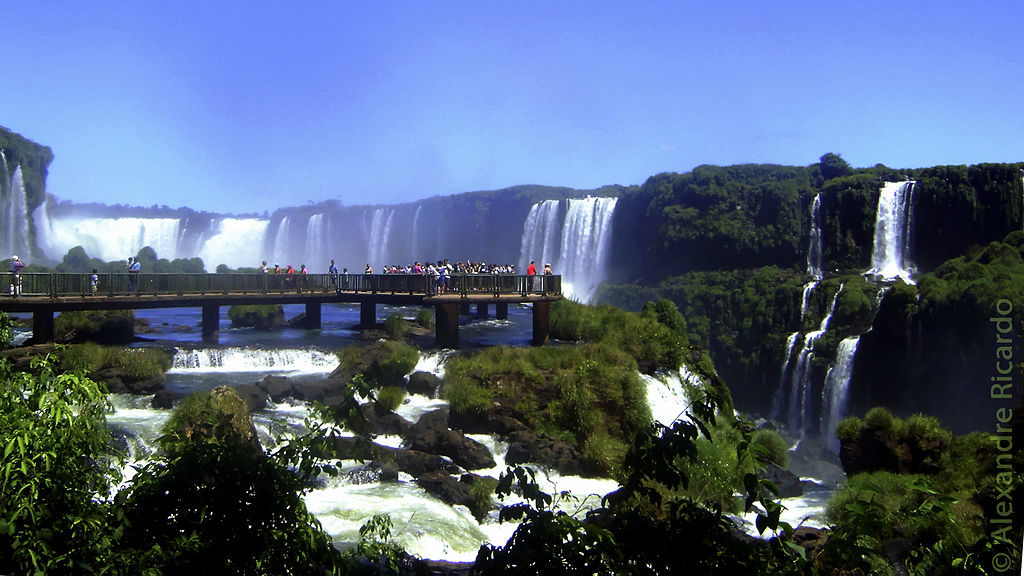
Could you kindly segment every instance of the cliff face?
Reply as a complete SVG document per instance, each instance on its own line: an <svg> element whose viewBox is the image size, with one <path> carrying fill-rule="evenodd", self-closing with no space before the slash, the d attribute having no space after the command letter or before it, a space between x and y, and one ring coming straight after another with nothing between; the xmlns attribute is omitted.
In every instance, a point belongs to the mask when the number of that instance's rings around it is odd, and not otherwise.
<svg viewBox="0 0 1024 576"><path fill-rule="evenodd" d="M616 214L615 268L597 300L635 310L651 297L666 297L674 301L687 318L691 339L708 348L742 409L800 426L800 435L819 434L830 420L832 393L843 402L840 412L859 413L878 403L905 414L922 410L939 416L957 432L987 426L984 389L969 384L990 372L992 329L987 321L998 300L1012 305L1011 322L1018 327L1024 305L1015 286L1024 284L1020 246L1024 227L1024 186L1020 164L949 166L897 171L881 165L859 170L824 161L808 167L760 165L698 168L687 174L660 174L649 179L639 190L621 197ZM900 190L906 222L881 221L878 216L882 189ZM850 382L836 382L839 343L849 337L859 341L843 350L856 350ZM813 266L810 257L817 234L821 257ZM898 236L902 246L885 246L885 236ZM888 269L900 270L901 280L885 277ZM812 216L815 195L821 203L817 220Z"/></svg>
<svg viewBox="0 0 1024 576"><path fill-rule="evenodd" d="M0 213L0 229L6 237L0 240L0 246L7 250L22 248L22 253L29 253L23 249L35 245L36 230L30 219L25 219L24 227L15 220L24 218L20 213L29 213L45 201L45 182L49 166L53 159L53 154L50 148L35 143L5 128L0 125L0 206L5 207ZM13 232L24 237L17 239L11 238ZM18 206L18 210L8 210L9 206Z"/></svg>

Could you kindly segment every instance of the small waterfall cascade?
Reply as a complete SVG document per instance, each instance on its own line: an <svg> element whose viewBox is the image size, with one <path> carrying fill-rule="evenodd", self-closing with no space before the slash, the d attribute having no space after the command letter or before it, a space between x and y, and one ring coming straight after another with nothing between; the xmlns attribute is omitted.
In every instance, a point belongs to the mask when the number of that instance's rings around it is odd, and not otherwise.
<svg viewBox="0 0 1024 576"><path fill-rule="evenodd" d="M910 259L910 246L912 219L913 193L916 182L911 180L900 182L886 182L880 192L876 219L872 257L872 267L865 274L887 281L900 278L909 283L916 270Z"/></svg>
<svg viewBox="0 0 1024 576"><path fill-rule="evenodd" d="M841 284L832 299L829 310L822 320L818 330L807 333L804 337L803 347L798 355L790 383L787 419L787 424L791 432L795 434L799 432L801 438L805 437L810 423L813 407L810 402L811 377L815 342L826 332L837 305L838 299L845 285Z"/></svg>
<svg viewBox="0 0 1024 576"><path fill-rule="evenodd" d="M388 242L390 238L395 212L393 208L382 207L369 210L363 214L363 228L367 244L367 262L371 264L378 273L387 265L392 264L389 260Z"/></svg>
<svg viewBox="0 0 1024 576"><path fill-rule="evenodd" d="M838 454L839 448L838 440L834 437L838 422L845 416L850 382L853 374L854 359L861 336L853 336L842 340L838 346L835 363L830 367L826 375L822 394L821 433L827 440L829 448Z"/></svg>
<svg viewBox="0 0 1024 576"><path fill-rule="evenodd" d="M172 366L168 373L207 372L298 372L311 373L330 372L338 366L338 360L334 354L314 349L284 349L234 348L209 348L177 350L172 360Z"/></svg>
<svg viewBox="0 0 1024 576"><path fill-rule="evenodd" d="M548 200L533 205L524 224L520 254L520 270L524 270L530 261L537 261L539 269L546 263L551 263L554 273L562 276L562 290L568 297L585 302L590 301L597 287L607 276L608 262L611 244L612 220L618 198L589 196L581 199L568 199L563 216L560 201Z"/></svg>
<svg viewBox="0 0 1024 576"><path fill-rule="evenodd" d="M814 280L819 281L824 278L822 266L822 251L821 206L820 194L814 196L811 208L811 224L809 238L809 243L807 261L807 274Z"/></svg>

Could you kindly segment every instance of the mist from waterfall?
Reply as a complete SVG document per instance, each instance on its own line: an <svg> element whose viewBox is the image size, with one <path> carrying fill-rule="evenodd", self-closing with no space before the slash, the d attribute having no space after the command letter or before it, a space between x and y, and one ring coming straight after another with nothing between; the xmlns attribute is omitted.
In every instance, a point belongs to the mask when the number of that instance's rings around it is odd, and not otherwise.
<svg viewBox="0 0 1024 576"><path fill-rule="evenodd" d="M911 276L917 271L910 259L913 194L916 182L909 180L901 182L886 182L880 192L876 219L872 257L872 267L865 274L887 281L899 278L911 283Z"/></svg>
<svg viewBox="0 0 1024 576"><path fill-rule="evenodd" d="M607 277L612 230L612 219L618 198L602 197L588 197L579 199L567 199L563 215L560 201L548 200L535 204L524 222L520 254L520 270L524 270L530 261L538 261L538 267L549 262L552 266L554 273L562 275L562 291L567 297L584 302L590 302L598 285Z"/></svg>

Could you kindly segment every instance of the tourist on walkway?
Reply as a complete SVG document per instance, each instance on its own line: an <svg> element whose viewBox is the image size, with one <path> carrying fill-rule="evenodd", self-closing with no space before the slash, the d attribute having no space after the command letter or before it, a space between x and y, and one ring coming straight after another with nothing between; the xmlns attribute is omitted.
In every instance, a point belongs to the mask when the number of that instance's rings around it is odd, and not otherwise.
<svg viewBox="0 0 1024 576"><path fill-rule="evenodd" d="M9 270L13 275L10 288L10 293L12 297L17 297L21 295L22 286L21 285L21 271L24 266L24 264L17 255L13 255Z"/></svg>

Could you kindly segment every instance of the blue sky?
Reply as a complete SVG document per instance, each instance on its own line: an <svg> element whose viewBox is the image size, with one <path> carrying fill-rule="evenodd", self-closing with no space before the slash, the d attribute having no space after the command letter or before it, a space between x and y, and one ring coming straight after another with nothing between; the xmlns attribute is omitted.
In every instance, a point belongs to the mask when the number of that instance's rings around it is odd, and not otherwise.
<svg viewBox="0 0 1024 576"><path fill-rule="evenodd" d="M685 172L700 164L770 163L810 165L826 152L838 153L856 168L882 163L895 168L1024 160L1024 48L1017 6L1007 1L966 4L959 2L490 2L484 1L188 2L7 2L0 31L0 124L54 150L47 191L65 201L181 206L213 212L252 213L334 199L343 204L394 204L432 196L534 183L588 189L608 184L638 184L659 172Z"/></svg>

